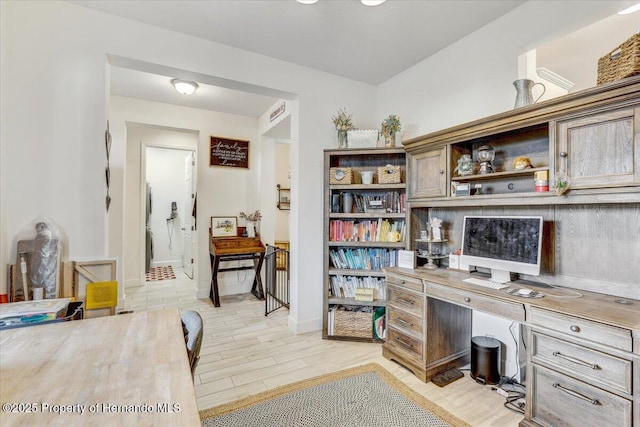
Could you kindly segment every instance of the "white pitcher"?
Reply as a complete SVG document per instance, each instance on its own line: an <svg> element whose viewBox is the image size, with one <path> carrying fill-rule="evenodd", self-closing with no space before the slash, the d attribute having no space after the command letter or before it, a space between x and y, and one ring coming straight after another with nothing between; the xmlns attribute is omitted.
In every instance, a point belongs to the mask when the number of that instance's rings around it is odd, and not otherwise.
<svg viewBox="0 0 640 427"><path fill-rule="evenodd" d="M515 103L514 108L518 108L535 103L543 96L546 91L546 87L541 83L535 83L534 81L527 79L520 79L513 82L513 84L517 91L517 94ZM532 92L532 88L536 85L541 85L543 88L543 93L534 100Z"/></svg>

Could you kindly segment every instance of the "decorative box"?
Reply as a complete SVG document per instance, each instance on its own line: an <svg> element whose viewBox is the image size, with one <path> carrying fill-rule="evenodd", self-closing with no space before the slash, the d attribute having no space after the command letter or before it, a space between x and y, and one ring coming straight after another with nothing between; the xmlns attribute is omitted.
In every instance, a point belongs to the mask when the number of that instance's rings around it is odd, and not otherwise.
<svg viewBox="0 0 640 427"><path fill-rule="evenodd" d="M347 131L347 139L349 148L359 148L376 147L378 142L379 137L379 133L378 129L357 129Z"/></svg>
<svg viewBox="0 0 640 427"><path fill-rule="evenodd" d="M636 33L627 40L612 51L598 60L598 71L597 84L600 85L606 83L613 82L628 77L640 74L640 33Z"/></svg>

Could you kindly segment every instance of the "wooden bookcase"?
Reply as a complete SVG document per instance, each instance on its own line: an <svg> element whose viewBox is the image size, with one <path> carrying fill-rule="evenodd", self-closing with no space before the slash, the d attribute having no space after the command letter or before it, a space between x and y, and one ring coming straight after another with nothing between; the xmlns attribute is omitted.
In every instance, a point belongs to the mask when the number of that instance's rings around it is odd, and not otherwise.
<svg viewBox="0 0 640 427"><path fill-rule="evenodd" d="M324 150L324 228L323 263L323 338L365 341L382 341L382 337L374 333L373 320L374 312L386 306L386 290L385 275L381 268L395 265L398 251L406 247L406 155L403 148L360 149ZM352 294L353 288L375 286L373 301L358 301ZM378 174L380 168L386 173L388 164L390 173L400 171L399 182L381 183ZM362 171L373 171L375 176L371 184L362 184ZM395 228L401 232L400 241L389 241L389 230ZM348 192L353 199L351 211L346 208L344 200Z"/></svg>

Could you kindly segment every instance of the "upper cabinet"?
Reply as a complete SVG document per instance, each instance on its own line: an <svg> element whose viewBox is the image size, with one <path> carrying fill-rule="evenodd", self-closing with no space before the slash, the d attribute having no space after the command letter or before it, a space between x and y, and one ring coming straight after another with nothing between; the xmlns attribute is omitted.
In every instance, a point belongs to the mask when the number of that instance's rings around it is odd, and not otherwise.
<svg viewBox="0 0 640 427"><path fill-rule="evenodd" d="M430 197L441 197L446 196L447 184L447 147L441 147L412 155L409 162L410 178L408 185L409 198Z"/></svg>
<svg viewBox="0 0 640 427"><path fill-rule="evenodd" d="M556 161L557 174L563 174L569 179L570 187L575 189L634 185L640 183L640 107L619 109L558 122Z"/></svg>
<svg viewBox="0 0 640 427"><path fill-rule="evenodd" d="M442 206L483 206L537 204L592 203L605 201L617 194L625 193L624 201L635 201L640 185L640 75L505 112L402 142L407 152L409 201L417 205ZM558 180L569 181L568 191L555 193L553 186Z"/></svg>

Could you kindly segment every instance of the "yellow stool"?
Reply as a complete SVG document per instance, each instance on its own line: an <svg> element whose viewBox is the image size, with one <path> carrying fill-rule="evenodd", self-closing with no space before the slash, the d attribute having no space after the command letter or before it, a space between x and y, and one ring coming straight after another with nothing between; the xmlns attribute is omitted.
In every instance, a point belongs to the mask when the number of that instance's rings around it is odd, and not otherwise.
<svg viewBox="0 0 640 427"><path fill-rule="evenodd" d="M108 281L106 282L98 282L88 283L86 287L86 295L85 308L87 311L100 309L109 308L111 315L115 314L115 308L117 305L118 285L118 281Z"/></svg>

